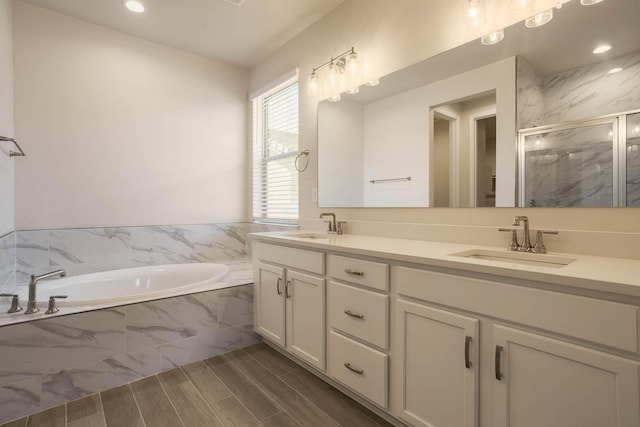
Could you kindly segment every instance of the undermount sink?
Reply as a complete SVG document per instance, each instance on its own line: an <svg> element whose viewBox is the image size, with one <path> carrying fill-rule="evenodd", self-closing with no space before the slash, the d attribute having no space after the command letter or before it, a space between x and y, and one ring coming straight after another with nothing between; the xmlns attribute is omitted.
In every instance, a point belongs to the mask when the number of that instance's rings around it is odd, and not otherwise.
<svg viewBox="0 0 640 427"><path fill-rule="evenodd" d="M289 234L288 237L291 237L305 239L329 239L330 236L321 234L311 233L299 233L297 234Z"/></svg>
<svg viewBox="0 0 640 427"><path fill-rule="evenodd" d="M577 260L575 258L563 257L552 255L524 252L488 250L482 249L471 249L471 250L450 254L452 256L456 256L471 259L486 260L514 264L526 265L551 268L561 268Z"/></svg>

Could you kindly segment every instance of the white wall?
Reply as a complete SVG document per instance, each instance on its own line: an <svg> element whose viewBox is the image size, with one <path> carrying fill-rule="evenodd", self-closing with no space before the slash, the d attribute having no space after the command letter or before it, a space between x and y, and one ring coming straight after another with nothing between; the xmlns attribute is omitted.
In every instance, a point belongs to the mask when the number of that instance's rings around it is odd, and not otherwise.
<svg viewBox="0 0 640 427"><path fill-rule="evenodd" d="M411 0L346 0L345 2L250 71L250 88L255 90L294 67L300 67L301 82L300 143L302 149L310 149L312 161L317 161L316 110L318 100L306 96L305 79L312 69L330 58L354 45L365 61L369 74L384 75L477 38L486 33L509 25L555 5L556 0L539 0L527 10L511 11L502 0L487 0L486 8L489 21L482 29L471 31L463 26L463 2ZM529 215L534 226L578 230L640 231L640 223L637 219L637 209L544 209L540 208L464 209L435 208L421 209L395 209L334 209L340 219L349 220L439 224L508 225L515 214ZM312 189L317 187L317 179L311 172L300 176L300 210L303 225L316 220L319 210L312 200Z"/></svg>
<svg viewBox="0 0 640 427"><path fill-rule="evenodd" d="M28 156L16 165L16 229L229 222L246 220L247 162L247 70L152 43L42 9L20 1L14 4L15 94L15 131Z"/></svg>
<svg viewBox="0 0 640 427"><path fill-rule="evenodd" d="M332 162L332 167L318 177L320 191L318 195L320 206L362 206L364 202L363 171L363 125L364 115L363 106L359 103L347 101L335 102L329 102L321 104L323 119L323 126L318 129L320 139L326 142L318 153L319 163Z"/></svg>
<svg viewBox="0 0 640 427"><path fill-rule="evenodd" d="M0 136L14 137L13 85L13 63L12 0L0 0ZM14 149L13 144L6 142L0 142L0 236L14 230L14 161L9 156L9 151Z"/></svg>

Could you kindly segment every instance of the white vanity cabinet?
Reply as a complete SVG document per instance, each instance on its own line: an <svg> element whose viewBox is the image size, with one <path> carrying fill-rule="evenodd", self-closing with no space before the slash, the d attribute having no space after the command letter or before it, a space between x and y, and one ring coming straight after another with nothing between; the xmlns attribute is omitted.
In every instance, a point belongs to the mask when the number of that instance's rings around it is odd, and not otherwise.
<svg viewBox="0 0 640 427"><path fill-rule="evenodd" d="M328 375L383 408L388 408L388 370L389 316L389 265L385 263L332 254L328 258L329 287L328 292L328 323L329 327L328 348Z"/></svg>
<svg viewBox="0 0 640 427"><path fill-rule="evenodd" d="M489 425L497 427L520 426L570 427L601 426L630 427L640 425L640 362L624 356L629 352L638 353L638 306L582 296L406 267L397 267L396 330L399 352L392 372L397 374L396 416L413 425L429 426L452 425L466 426ZM610 351L598 349L606 346Z"/></svg>
<svg viewBox="0 0 640 427"><path fill-rule="evenodd" d="M324 253L258 242L254 245L254 282L255 298L254 329L265 338L283 347L288 351L320 370L325 370L325 298Z"/></svg>

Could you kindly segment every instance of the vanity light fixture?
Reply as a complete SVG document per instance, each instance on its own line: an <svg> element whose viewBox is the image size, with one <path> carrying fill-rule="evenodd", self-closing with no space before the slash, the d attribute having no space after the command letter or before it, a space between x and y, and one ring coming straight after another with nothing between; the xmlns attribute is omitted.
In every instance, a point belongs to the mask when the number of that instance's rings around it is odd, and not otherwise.
<svg viewBox="0 0 640 427"><path fill-rule="evenodd" d="M528 28L534 28L539 27L548 23L553 19L553 9L548 9L529 18L525 19L525 26Z"/></svg>
<svg viewBox="0 0 640 427"><path fill-rule="evenodd" d="M605 0L580 0L581 5L588 6L596 4L601 2Z"/></svg>
<svg viewBox="0 0 640 427"><path fill-rule="evenodd" d="M608 51L612 48L611 47L610 45L601 45L597 47L593 50L594 55L595 54L600 54Z"/></svg>
<svg viewBox="0 0 640 427"><path fill-rule="evenodd" d="M485 24L486 18L484 11L484 5L482 4L482 0L465 0L466 6L465 14L467 22L474 28L478 28Z"/></svg>
<svg viewBox="0 0 640 427"><path fill-rule="evenodd" d="M312 72L309 76L308 81L307 91L310 96L316 96L319 89L319 80L318 71L323 67L328 66L327 80L330 87L334 89L340 86L345 74L350 78L354 78L358 76L360 72L360 62L359 57L353 46L352 48L336 57L332 58L319 66L313 68Z"/></svg>
<svg viewBox="0 0 640 427"><path fill-rule="evenodd" d="M124 6L129 10L136 13L141 13L145 11L145 7L144 6L140 1L132 0L127 0L124 2Z"/></svg>
<svg viewBox="0 0 640 427"><path fill-rule="evenodd" d="M484 45L492 45L498 43L504 39L504 29L501 29L485 35L481 38L481 43Z"/></svg>
<svg viewBox="0 0 640 427"><path fill-rule="evenodd" d="M610 70L609 70L607 74L615 74L623 70L623 68L617 67L615 68L614 68Z"/></svg>

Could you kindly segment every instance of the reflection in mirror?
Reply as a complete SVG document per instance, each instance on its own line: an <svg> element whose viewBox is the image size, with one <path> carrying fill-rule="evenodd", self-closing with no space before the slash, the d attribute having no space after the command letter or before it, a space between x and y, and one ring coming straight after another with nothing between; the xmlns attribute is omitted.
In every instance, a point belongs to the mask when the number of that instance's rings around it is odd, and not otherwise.
<svg viewBox="0 0 640 427"><path fill-rule="evenodd" d="M590 6L571 1L555 12L552 22L532 30L519 23L505 29L503 42L486 47L475 41L381 78L378 87L362 87L357 95L344 95L339 103L321 102L318 107L319 207L533 206L640 206L639 149L640 134L634 136L632 123L638 123L638 114L625 117L627 126L609 125L621 142L594 139L594 133L609 132L605 125L580 127L570 132L563 125L636 110L640 107L640 27L636 22L640 12L640 0L609 0ZM529 150L518 149L518 129L548 132L549 155L571 154L573 166L556 166L556 172L549 173L549 159L534 157L543 153L533 145ZM494 123L484 122L493 115L479 108L474 119L455 111L468 107L491 93L495 94ZM612 48L598 55L592 51L604 42ZM529 177L534 179L526 189L523 183ZM614 68L622 68L616 75L607 73ZM529 145L534 144L536 137L530 134ZM556 173L565 167L566 175ZM495 144L491 131L495 125Z"/></svg>

